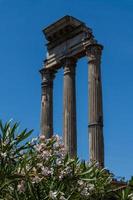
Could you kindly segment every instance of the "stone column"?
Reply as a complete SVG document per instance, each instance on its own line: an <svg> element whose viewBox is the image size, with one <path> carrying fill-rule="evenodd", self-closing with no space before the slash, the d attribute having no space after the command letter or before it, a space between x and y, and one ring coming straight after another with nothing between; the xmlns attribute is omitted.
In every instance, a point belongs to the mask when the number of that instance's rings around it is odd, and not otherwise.
<svg viewBox="0 0 133 200"><path fill-rule="evenodd" d="M95 161L98 163L99 167L104 167L104 147L103 128L103 115L102 96L102 90L101 71L100 67L101 57L101 52L103 48L102 46L97 44L92 44L94 45L90 45L87 50L87 54L89 61L89 141L90 157L90 161L94 162Z"/></svg>
<svg viewBox="0 0 133 200"><path fill-rule="evenodd" d="M54 72L44 68L40 72L42 76L42 92L41 109L41 134L45 135L47 137L45 138L50 138L53 134L53 84Z"/></svg>
<svg viewBox="0 0 133 200"><path fill-rule="evenodd" d="M77 143L76 118L76 98L75 79L75 70L76 64L75 60L71 58L67 58L65 61L64 66L64 106L64 111L63 115L64 119L63 118L64 123L63 126L64 140L64 144L66 149L71 157L72 157L76 156L77 152Z"/></svg>

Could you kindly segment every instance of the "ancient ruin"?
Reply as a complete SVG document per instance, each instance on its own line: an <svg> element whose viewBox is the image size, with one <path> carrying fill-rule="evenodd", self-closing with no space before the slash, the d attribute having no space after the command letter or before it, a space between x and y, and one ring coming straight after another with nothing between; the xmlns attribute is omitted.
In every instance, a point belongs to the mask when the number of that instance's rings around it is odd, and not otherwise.
<svg viewBox="0 0 133 200"><path fill-rule="evenodd" d="M79 58L87 56L88 60L88 83L89 97L88 101L89 113L89 120L88 124L89 132L89 141L90 161L97 161L100 167L104 167L104 150L103 127L103 118L102 95L101 68L100 70L101 57L103 46L97 43L94 37L91 29L87 27L84 23L77 19L71 16L66 16L44 29L43 32L48 42L47 45L47 54L46 59L43 67L40 71L42 76L42 90L41 113L41 133L45 135L48 138L53 135L53 81L58 70L63 66L64 72L64 82L63 119L63 135L65 147L72 158L77 152L77 141L76 118L76 94L75 90L76 86L75 82L76 68L76 64Z"/></svg>

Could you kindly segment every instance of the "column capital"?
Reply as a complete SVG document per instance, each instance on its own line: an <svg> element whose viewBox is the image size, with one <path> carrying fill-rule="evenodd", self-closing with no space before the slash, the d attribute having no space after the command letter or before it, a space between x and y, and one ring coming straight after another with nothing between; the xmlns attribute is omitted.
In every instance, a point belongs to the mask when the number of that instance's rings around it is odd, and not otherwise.
<svg viewBox="0 0 133 200"><path fill-rule="evenodd" d="M54 77L55 79L55 75L56 71L55 70L51 70L44 68L43 67L40 71L42 78L42 84L48 86L46 85L51 85L51 82L52 84Z"/></svg>
<svg viewBox="0 0 133 200"><path fill-rule="evenodd" d="M71 74L75 74L75 69L77 60L75 58L71 57L66 57L68 58L65 58L63 62L64 74L65 75L69 73Z"/></svg>
<svg viewBox="0 0 133 200"><path fill-rule="evenodd" d="M99 44L91 44L93 45L89 45L86 49L86 54L89 60L89 64L91 62L94 62L100 59L101 57L102 52L103 48L103 46Z"/></svg>

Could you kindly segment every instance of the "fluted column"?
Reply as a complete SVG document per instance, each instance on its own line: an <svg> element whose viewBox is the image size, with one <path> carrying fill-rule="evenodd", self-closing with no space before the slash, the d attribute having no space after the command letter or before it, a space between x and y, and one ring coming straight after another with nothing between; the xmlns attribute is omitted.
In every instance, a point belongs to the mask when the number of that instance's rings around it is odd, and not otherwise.
<svg viewBox="0 0 133 200"><path fill-rule="evenodd" d="M71 157L72 157L76 156L77 152L77 142L76 123L76 98L75 79L75 70L76 64L75 60L71 58L67 58L65 61L64 66L64 106L63 120L64 122L63 126L64 140L64 144L66 149Z"/></svg>
<svg viewBox="0 0 133 200"><path fill-rule="evenodd" d="M44 68L40 72L42 76L42 91L41 108L41 134L45 135L47 137L45 138L50 138L53 134L53 84L54 72Z"/></svg>
<svg viewBox="0 0 133 200"><path fill-rule="evenodd" d="M100 67L101 59L101 53L103 48L102 46L97 44L92 44L94 45L90 45L87 50L87 55L89 59L89 141L90 157L90 161L94 162L95 161L97 162L100 167L104 167L104 147L103 128L103 114L102 95L102 90L101 71Z"/></svg>

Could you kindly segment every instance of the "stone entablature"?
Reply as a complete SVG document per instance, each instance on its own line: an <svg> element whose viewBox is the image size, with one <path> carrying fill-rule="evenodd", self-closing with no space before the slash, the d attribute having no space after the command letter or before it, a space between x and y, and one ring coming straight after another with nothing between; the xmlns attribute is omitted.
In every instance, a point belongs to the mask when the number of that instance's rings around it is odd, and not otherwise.
<svg viewBox="0 0 133 200"><path fill-rule="evenodd" d="M45 67L48 68L58 68L62 67L62 64L65 57L74 57L78 59L86 55L86 48L91 44L95 43L94 37L93 37L91 29L87 27L84 23L70 16L66 16L61 19L55 23L51 25L45 29L43 31L47 40L48 40L47 46L47 50L48 50L46 59L45 63Z"/></svg>

